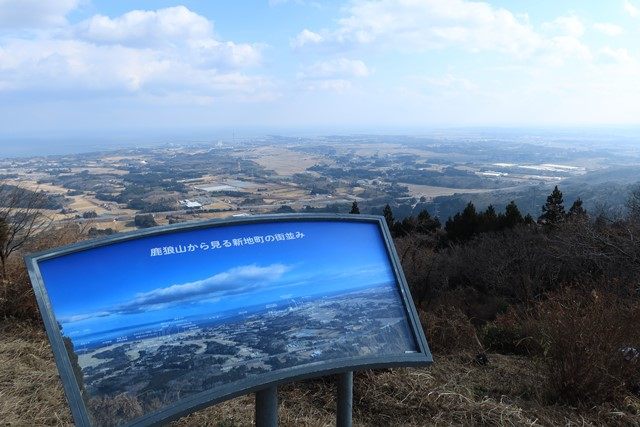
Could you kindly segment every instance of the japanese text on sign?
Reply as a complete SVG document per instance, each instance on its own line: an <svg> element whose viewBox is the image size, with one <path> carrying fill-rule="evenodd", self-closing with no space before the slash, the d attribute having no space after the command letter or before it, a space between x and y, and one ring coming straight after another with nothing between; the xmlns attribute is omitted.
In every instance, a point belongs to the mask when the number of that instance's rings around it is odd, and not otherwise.
<svg viewBox="0 0 640 427"><path fill-rule="evenodd" d="M217 250L227 248L245 246L249 245L264 244L301 239L306 235L299 231L294 232L278 233L267 235L248 236L229 239L218 240L214 240L206 242L193 242L186 244L182 244L171 246L154 247L150 249L150 256L162 256L179 254L191 252L202 251Z"/></svg>

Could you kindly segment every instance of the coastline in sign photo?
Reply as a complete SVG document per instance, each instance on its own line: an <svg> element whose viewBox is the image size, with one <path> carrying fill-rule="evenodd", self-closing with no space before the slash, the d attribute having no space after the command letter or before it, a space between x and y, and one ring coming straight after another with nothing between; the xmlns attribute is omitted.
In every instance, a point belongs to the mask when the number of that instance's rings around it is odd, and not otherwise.
<svg viewBox="0 0 640 427"><path fill-rule="evenodd" d="M93 416L99 422L106 406L128 405L137 408L129 415L133 419L191 396L217 387L280 370L352 358L396 356L418 351L378 223L288 221L235 225L177 232L141 238L89 249L41 262L41 273L84 397Z"/></svg>

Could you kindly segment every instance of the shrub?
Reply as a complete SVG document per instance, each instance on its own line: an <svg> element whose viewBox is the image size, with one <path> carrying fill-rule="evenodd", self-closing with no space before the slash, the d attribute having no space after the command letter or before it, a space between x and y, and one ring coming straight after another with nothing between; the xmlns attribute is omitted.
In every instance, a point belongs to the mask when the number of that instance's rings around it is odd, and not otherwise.
<svg viewBox="0 0 640 427"><path fill-rule="evenodd" d="M7 260L7 274L5 280L0 282L0 317L13 317L25 319L39 320L40 316L30 280L22 257L26 253L42 251L53 247L72 243L82 240L85 236L82 229L75 224L54 229L50 229L31 237L23 251L16 252Z"/></svg>
<svg viewBox="0 0 640 427"><path fill-rule="evenodd" d="M625 298L601 291L586 292L574 289L564 289L535 306L532 320L537 322L537 338L543 350L543 361L549 373L549 393L551 398L574 404L594 404L619 401L640 383L640 361L628 349L640 349L640 304L636 298Z"/></svg>
<svg viewBox="0 0 640 427"><path fill-rule="evenodd" d="M9 258L7 266L7 278L2 282L0 282L0 318L5 317L14 317L26 319L39 319L39 313L32 287L24 264L22 260L16 257Z"/></svg>
<svg viewBox="0 0 640 427"><path fill-rule="evenodd" d="M508 355L528 355L541 354L541 348L539 344L532 336L534 332L531 322L528 322L511 307L506 313L498 315L495 321L486 324L481 331L481 340L487 351Z"/></svg>
<svg viewBox="0 0 640 427"><path fill-rule="evenodd" d="M430 312L420 311L420 320L426 335L432 351L438 353L445 354L464 351L477 352L482 351L482 346L477 336L475 327L471 323L468 317L458 308L450 306L441 306Z"/></svg>

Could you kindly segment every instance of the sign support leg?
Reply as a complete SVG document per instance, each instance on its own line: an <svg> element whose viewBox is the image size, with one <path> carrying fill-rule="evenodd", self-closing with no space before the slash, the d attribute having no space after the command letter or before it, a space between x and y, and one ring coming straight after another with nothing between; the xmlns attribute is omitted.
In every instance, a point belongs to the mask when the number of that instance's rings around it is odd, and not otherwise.
<svg viewBox="0 0 640 427"><path fill-rule="evenodd" d="M273 386L256 392L255 397L255 417L256 427L277 427L278 423L278 406L277 387Z"/></svg>
<svg viewBox="0 0 640 427"><path fill-rule="evenodd" d="M349 371L338 375L338 385L337 402L337 414L336 427L352 427L353 388L353 372Z"/></svg>

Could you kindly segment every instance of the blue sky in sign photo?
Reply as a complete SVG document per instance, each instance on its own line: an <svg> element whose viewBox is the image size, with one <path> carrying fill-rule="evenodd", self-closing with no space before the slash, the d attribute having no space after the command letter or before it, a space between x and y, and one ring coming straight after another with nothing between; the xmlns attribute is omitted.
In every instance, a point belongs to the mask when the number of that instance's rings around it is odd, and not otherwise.
<svg viewBox="0 0 640 427"><path fill-rule="evenodd" d="M40 269L56 317L63 327L63 333L74 338L84 335L189 316L206 316L240 308L292 300L303 297L315 297L381 286L397 286L394 275L378 225L370 223L313 222L286 222L280 223L248 224L179 232L133 240L86 250L41 262ZM234 239L243 239L242 246L234 246ZM212 241L221 243L219 248L213 248ZM167 247L180 253L167 254ZM246 238L251 238L254 243L247 243Z"/></svg>

